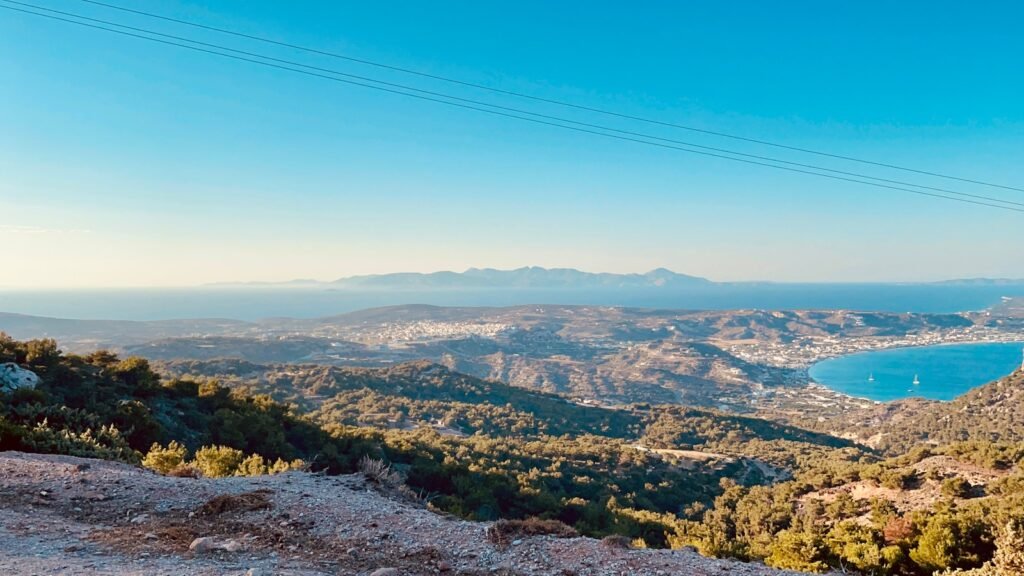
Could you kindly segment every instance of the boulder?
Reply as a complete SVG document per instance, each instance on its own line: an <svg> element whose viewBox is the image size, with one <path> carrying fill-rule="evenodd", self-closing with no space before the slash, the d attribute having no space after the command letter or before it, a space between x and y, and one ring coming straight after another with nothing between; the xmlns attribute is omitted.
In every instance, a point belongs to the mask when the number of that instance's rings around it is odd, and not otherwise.
<svg viewBox="0 0 1024 576"><path fill-rule="evenodd" d="M188 549L198 554L210 552L217 548L215 539L211 537L200 537L193 540Z"/></svg>
<svg viewBox="0 0 1024 576"><path fill-rule="evenodd" d="M193 540L188 548L196 554L201 554L219 551L234 553L245 550L243 543L235 539L231 539L220 541L212 537L200 537Z"/></svg>
<svg viewBox="0 0 1024 576"><path fill-rule="evenodd" d="M24 388L33 389L39 384L39 377L32 371L22 368L14 363L4 363L0 365L0 392L10 392Z"/></svg>

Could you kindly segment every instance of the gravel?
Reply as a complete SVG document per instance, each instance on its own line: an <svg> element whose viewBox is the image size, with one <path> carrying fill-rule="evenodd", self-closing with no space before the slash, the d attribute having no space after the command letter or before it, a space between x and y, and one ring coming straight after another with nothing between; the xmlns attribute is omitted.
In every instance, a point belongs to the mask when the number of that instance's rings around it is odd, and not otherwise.
<svg viewBox="0 0 1024 576"><path fill-rule="evenodd" d="M369 576L422 575L511 576L725 575L780 576L787 573L759 565L704 558L689 550L631 550L608 547L591 538L523 537L509 546L497 546L486 539L487 523L468 522L432 512L415 503L383 494L361 476L326 476L297 472L250 478L200 479L166 477L124 464L62 456L1 452L0 457L0 574L221 575L348 575ZM244 503L269 501L269 506L225 505L225 496Z"/></svg>

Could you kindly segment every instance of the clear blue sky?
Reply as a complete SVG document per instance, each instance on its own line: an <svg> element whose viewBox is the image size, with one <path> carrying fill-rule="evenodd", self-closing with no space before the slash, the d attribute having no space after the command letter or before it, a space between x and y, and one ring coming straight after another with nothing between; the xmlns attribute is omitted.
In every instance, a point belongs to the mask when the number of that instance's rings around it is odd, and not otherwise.
<svg viewBox="0 0 1024 576"><path fill-rule="evenodd" d="M329 279L356 273L544 265L600 271L642 271L660 266L722 280L926 280L967 276L1024 277L1024 215L904 194L566 132L277 71L0 10L0 242L6 247L0 286L186 285L223 280ZM1024 5L1017 2L436 2L331 2L112 0L123 5L510 90L774 141L1024 187ZM44 5L435 90L737 150L779 156L781 151L563 110L158 22L70 0L27 0ZM1024 193L982 188L877 169L871 173L1024 202ZM868 168L786 153L786 158L859 171Z"/></svg>

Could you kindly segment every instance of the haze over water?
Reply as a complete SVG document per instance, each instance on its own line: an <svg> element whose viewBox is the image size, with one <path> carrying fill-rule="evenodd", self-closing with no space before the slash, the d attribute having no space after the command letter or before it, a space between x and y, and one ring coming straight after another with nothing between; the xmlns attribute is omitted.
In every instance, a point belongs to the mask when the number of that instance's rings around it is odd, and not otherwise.
<svg viewBox="0 0 1024 576"><path fill-rule="evenodd" d="M427 304L445 306L505 306L533 304L595 305L697 310L760 309L840 309L866 311L944 313L983 309L998 303L1003 296L1024 295L1024 285L866 284L784 284L734 283L682 289L563 290L545 289L398 290L368 291L314 288L244 287L157 289L27 290L0 291L0 311L52 317L84 319L150 320L184 318L226 318L250 320L272 317L306 318L328 316L373 307L407 304Z"/></svg>

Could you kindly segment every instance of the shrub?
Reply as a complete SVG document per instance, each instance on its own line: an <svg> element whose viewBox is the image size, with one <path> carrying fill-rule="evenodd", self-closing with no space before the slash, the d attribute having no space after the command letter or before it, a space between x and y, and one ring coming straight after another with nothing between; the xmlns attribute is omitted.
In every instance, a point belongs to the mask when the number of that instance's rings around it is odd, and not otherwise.
<svg viewBox="0 0 1024 576"><path fill-rule="evenodd" d="M152 372L148 361L140 357L129 357L115 365L111 371L114 376L127 387L131 394L138 396L146 396L154 394L160 388L159 376Z"/></svg>
<svg viewBox="0 0 1024 576"><path fill-rule="evenodd" d="M522 537L548 535L560 538L570 538L578 536L578 532L573 528L558 520L545 520L537 518L530 518L523 520L500 520L491 525L486 532L488 541L498 545L506 545L515 539Z"/></svg>
<svg viewBox="0 0 1024 576"><path fill-rule="evenodd" d="M142 465L161 474L168 474L172 471L182 466L187 456L187 449L182 445L175 441L171 441L165 448L156 443L154 443L142 461Z"/></svg>
<svg viewBox="0 0 1024 576"><path fill-rule="evenodd" d="M800 532L789 530L779 532L770 547L770 555L764 560L767 565L777 568L811 572L824 572L828 567L825 558L824 544L818 535L808 532Z"/></svg>
<svg viewBox="0 0 1024 576"><path fill-rule="evenodd" d="M273 464L268 467L268 474L276 474L293 470L300 471L307 470L309 467L306 462L300 459L296 459L289 462L279 458Z"/></svg>
<svg viewBox="0 0 1024 576"><path fill-rule="evenodd" d="M911 559L929 573L952 567L958 543L955 524L949 517L942 516L932 519L922 533L915 548L910 552Z"/></svg>
<svg viewBox="0 0 1024 576"><path fill-rule="evenodd" d="M25 435L21 437L22 449L33 452L71 455L80 457L113 460L134 464L139 462L139 454L129 446L116 428L111 425L101 427L95 430L88 428L81 432L51 427L46 419L32 428L24 428Z"/></svg>
<svg viewBox="0 0 1024 576"><path fill-rule="evenodd" d="M365 456L359 461L359 470L368 480L384 487L397 488L403 484L401 476L391 468L391 466L382 460L372 458Z"/></svg>
<svg viewBox="0 0 1024 576"><path fill-rule="evenodd" d="M917 483L918 479L916 471L912 470L891 470L882 473L879 478L882 486L895 490L903 490L912 488Z"/></svg>
<svg viewBox="0 0 1024 576"><path fill-rule="evenodd" d="M980 515L950 512L942 512L929 518L917 542L917 546L910 551L910 558L929 573L950 568L971 568L980 565L985 558L990 558L996 550L991 527Z"/></svg>
<svg viewBox="0 0 1024 576"><path fill-rule="evenodd" d="M217 478L230 476L235 474L244 458L242 451L224 446L205 446L196 451L193 463L200 471L204 477Z"/></svg>
<svg viewBox="0 0 1024 576"><path fill-rule="evenodd" d="M239 465L234 474L238 476L256 476L268 474L268 468L264 459L260 454L252 454L244 459Z"/></svg>
<svg viewBox="0 0 1024 576"><path fill-rule="evenodd" d="M1024 574L1024 517L1012 519L1006 526L996 541L997 549L993 561L996 567L1005 574Z"/></svg>
<svg viewBox="0 0 1024 576"><path fill-rule="evenodd" d="M631 548L631 540L626 536L614 534L603 537L601 541L602 546L613 549L627 549Z"/></svg>
<svg viewBox="0 0 1024 576"><path fill-rule="evenodd" d="M17 450L23 448L23 440L27 432L23 427L9 422L0 415L0 451L7 450Z"/></svg>
<svg viewBox="0 0 1024 576"><path fill-rule="evenodd" d="M966 498L970 496L972 485L966 480L962 478L957 477L947 479L942 482L941 489L943 496L951 498Z"/></svg>

